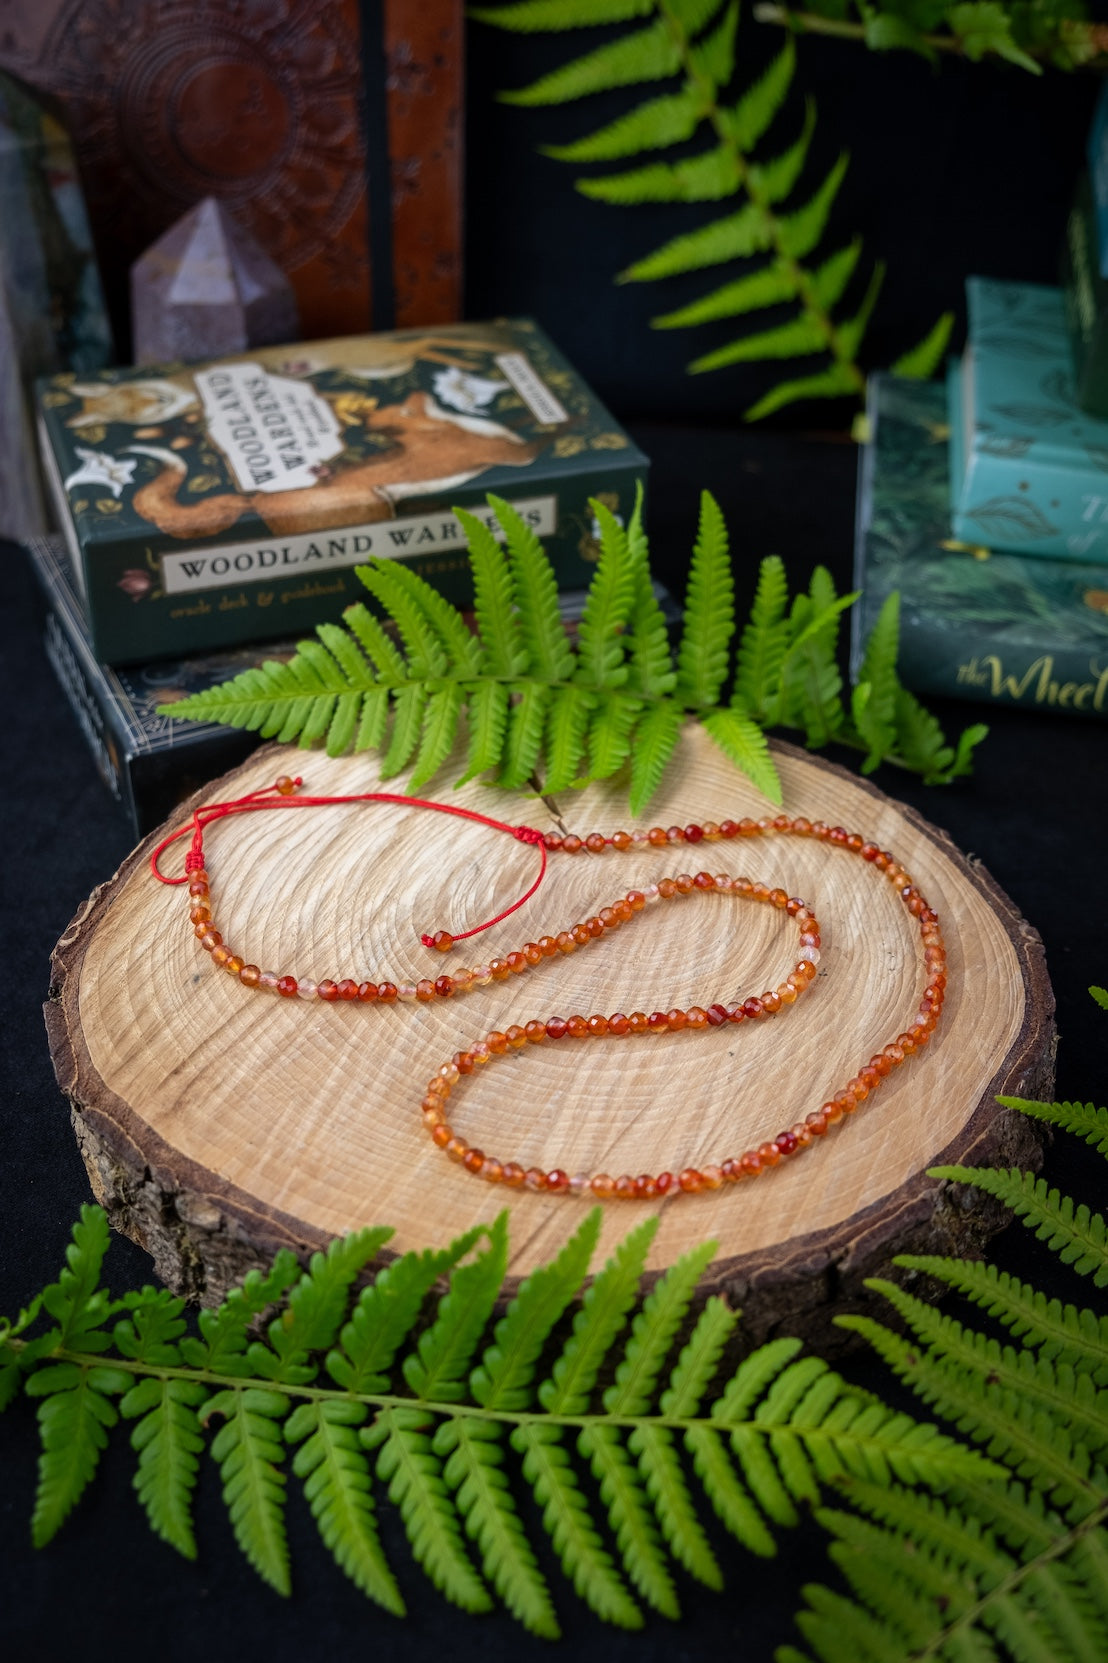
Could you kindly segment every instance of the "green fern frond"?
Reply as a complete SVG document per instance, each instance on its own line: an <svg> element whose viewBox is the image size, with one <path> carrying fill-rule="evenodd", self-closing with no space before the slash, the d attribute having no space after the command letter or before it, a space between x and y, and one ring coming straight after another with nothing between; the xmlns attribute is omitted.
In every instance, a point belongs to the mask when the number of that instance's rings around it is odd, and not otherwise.
<svg viewBox="0 0 1108 1663"><path fill-rule="evenodd" d="M496 1426L472 1417L460 1416L441 1425L433 1442L436 1455L445 1459L444 1479L454 1493L467 1533L480 1550L483 1571L508 1610L531 1632L552 1640L561 1636L550 1593L511 1495Z"/></svg>
<svg viewBox="0 0 1108 1663"><path fill-rule="evenodd" d="M942 1281L1004 1324L1011 1333L1037 1349L1039 1355L1088 1372L1098 1385L1108 1385L1108 1318L1054 1298L990 1264L922 1255L902 1255L894 1262L899 1266Z"/></svg>
<svg viewBox="0 0 1108 1663"><path fill-rule="evenodd" d="M237 1543L252 1566L277 1592L288 1596L291 1590L284 1512L286 1478L280 1466L285 1454L279 1423L289 1409L289 1400L283 1392L248 1385L215 1393L204 1406L203 1424L218 1414L226 1419L212 1442L211 1451L221 1470L223 1493Z"/></svg>
<svg viewBox="0 0 1108 1663"><path fill-rule="evenodd" d="M521 33L567 30L583 26L617 23L649 15L653 9L653 0L516 0L518 2L494 9L472 8L469 15L479 21L495 21L498 27Z"/></svg>
<svg viewBox="0 0 1108 1663"><path fill-rule="evenodd" d="M25 1388L29 1395L42 1398L38 1412L42 1448L32 1524L32 1540L39 1547L51 1540L91 1481L108 1440L108 1432L119 1417L110 1397L121 1394L131 1383L129 1375L107 1366L81 1366L72 1362L59 1362L30 1375Z"/></svg>
<svg viewBox="0 0 1108 1663"><path fill-rule="evenodd" d="M725 113L726 124L738 148L744 153L752 151L771 125L782 107L791 86L796 66L795 45L790 37L781 51L759 78L743 94L735 106Z"/></svg>
<svg viewBox="0 0 1108 1663"><path fill-rule="evenodd" d="M118 1410L124 1419L136 1419L130 1442L139 1455L134 1487L154 1532L188 1559L196 1559L196 1548L191 1512L191 1501L199 1471L198 1455L205 1445L197 1410L209 1394L196 1380L146 1378L132 1386L121 1399Z"/></svg>
<svg viewBox="0 0 1108 1663"><path fill-rule="evenodd" d="M497 1323L492 1344L485 1349L480 1364L471 1372L470 1385L474 1400L484 1408L520 1409L532 1401L531 1383L536 1363L552 1330L574 1298L585 1277L600 1232L601 1214L594 1208L555 1259L531 1274L521 1285L504 1317Z"/></svg>
<svg viewBox="0 0 1108 1663"><path fill-rule="evenodd" d="M299 1445L293 1456L292 1471L304 1482L305 1494L322 1539L346 1574L362 1592L396 1616L405 1616L405 1605L380 1543L369 1473L357 1431L367 1418L364 1406L355 1402L302 1402L285 1422L284 1435L289 1445Z"/></svg>
<svg viewBox="0 0 1108 1663"><path fill-rule="evenodd" d="M896 663L899 640L899 595L894 591L883 604L867 643L851 702L851 713L855 729L869 750L861 770L870 773L895 747L897 690Z"/></svg>
<svg viewBox="0 0 1108 1663"><path fill-rule="evenodd" d="M758 580L749 618L742 631L731 702L732 707L755 719L770 723L777 718L781 669L789 646L789 628L786 616L788 589L783 563L778 556L768 556L760 563Z"/></svg>
<svg viewBox="0 0 1108 1663"><path fill-rule="evenodd" d="M480 7L477 21L516 30L557 31L603 20L636 25L502 99L527 106L562 105L591 95L627 89L636 102L589 135L568 144L542 147L559 162L638 164L578 178L576 188L588 198L612 205L719 202L720 216L631 262L618 281L652 281L767 252L772 257L764 268L740 275L703 299L661 314L653 323L664 328L692 327L774 305L789 306L797 315L772 327L696 354L688 368L697 373L737 363L816 356L826 361L816 374L788 379L772 388L745 413L752 421L797 399L861 394L865 378L856 361L882 276L876 267L860 305L843 320L833 316L861 252L856 242L848 259L806 268L825 234L848 161L841 155L800 205L792 200L806 170L815 129L815 106L807 99L802 130L790 143L765 157L760 152L792 89L797 59L792 39L757 79L737 93L728 90L734 77L738 0L721 7L720 0L658 0L649 5L597 9L537 0L534 6ZM942 323L903 362L917 375L941 356ZM642 97L657 81L681 77L678 89ZM700 135L706 141L690 153L671 154Z"/></svg>
<svg viewBox="0 0 1108 1663"><path fill-rule="evenodd" d="M686 86L680 92L651 99L589 135L566 145L541 146L543 153L557 160L578 163L612 161L681 143L692 136L706 112L703 100L692 86Z"/></svg>
<svg viewBox="0 0 1108 1663"><path fill-rule="evenodd" d="M44 1474L36 1525L41 1540L58 1525L89 1479L120 1404L139 1450L138 1486L153 1525L184 1552L194 1552L190 1503L198 1453L208 1428L223 1420L212 1441L237 1542L262 1576L283 1593L290 1583L284 1516L287 1467L301 1484L323 1540L353 1583L390 1612L403 1613L398 1583L384 1555L377 1515L382 1491L398 1510L414 1558L441 1593L467 1611L490 1610L494 1595L533 1633L554 1637L558 1626L533 1535L542 1526L568 1579L594 1613L627 1629L642 1626L638 1599L671 1618L678 1615L675 1565L706 1586L720 1587L723 1565L703 1525L707 1507L753 1553L773 1553L776 1537L836 1486L852 1496L881 1498L893 1528L898 1484L947 1495L961 1513L928 1512L916 1571L885 1589L859 1583L874 1622L904 1632L920 1583L943 1583L949 1534L960 1527L972 1567L1011 1561L1052 1633L1093 1634L1104 1615L1094 1596L1082 1596L1080 1570L1097 1570L1100 1475L1090 1455L1105 1440L1091 1375L1062 1356L1025 1362L1010 1348L983 1342L913 1301L903 1309L911 1323L932 1323L921 1346L878 1331L890 1358L948 1415L1029 1477L1030 1489L1010 1481L993 1460L855 1388L788 1338L768 1343L730 1370L723 1359L738 1318L718 1296L707 1300L686 1335L697 1285L716 1248L708 1242L676 1261L640 1304L641 1278L657 1219L636 1228L583 1290L601 1225L597 1208L557 1256L522 1282L501 1318L492 1317L508 1261L505 1216L442 1249L402 1254L354 1298L353 1282L387 1234L366 1230L313 1257L306 1272L290 1274L286 1255L270 1276L254 1276L201 1322L200 1350L240 1375L188 1367L181 1301L147 1288L125 1298L114 1336L120 1357L34 1351L33 1324L52 1320L41 1308L3 1342L25 1362L29 1393L43 1398ZM90 1214L75 1269L84 1306L109 1303L87 1273L101 1237ZM289 1291L285 1309L253 1340L249 1328L278 1287ZM1003 1545L995 1549L978 1523L991 1495ZM1046 1561L1064 1531L1078 1557L1049 1571ZM980 1401L982 1370L1001 1373L994 1407ZM540 1522L520 1508L520 1483L532 1491ZM1011 1402L1025 1381L1033 1384L1031 1407ZM1065 1439L1043 1427L1068 1416ZM875 1562L884 1566L887 1544L874 1542ZM583 1484L575 1452L592 1474Z"/></svg>
<svg viewBox="0 0 1108 1663"><path fill-rule="evenodd" d="M617 38L545 75L528 87L499 94L502 102L527 107L561 104L615 88L663 80L676 74L682 66L681 47L664 20L658 19L645 28L626 36ZM499 13L485 11L483 21L495 23L499 22Z"/></svg>
<svg viewBox="0 0 1108 1663"><path fill-rule="evenodd" d="M920 342L894 362L890 369L891 374L907 378L929 379L943 363L954 322L954 313L943 313Z"/></svg>
<svg viewBox="0 0 1108 1663"><path fill-rule="evenodd" d="M780 560L763 562L755 604L732 664L733 584L726 526L714 500L703 492L676 665L651 579L640 491L625 529L603 503L592 504L601 530L602 554L583 609L576 652L560 618L555 575L536 535L504 500L488 497L506 538L503 551L484 522L462 510L478 596L475 635L454 607L394 561L361 568L407 651L400 652L383 624L359 604L344 613L347 629L325 623L288 663L267 663L165 709L172 717L219 721L306 746L325 736L328 754L379 748L383 779L410 768L407 789L415 792L439 771L468 727L465 780L488 774L504 789L534 788L539 772L547 794L626 770L636 814L656 788L687 713L698 714L732 760L774 801L780 792L760 728L775 723L802 728L810 745L835 737L867 750L867 768L889 756L941 783L968 772L972 750L987 730L968 728L955 747L895 677L895 596L883 612L854 696L854 726L844 719L836 659L841 615L857 597L837 597L827 575L814 574L812 591L791 601ZM711 709L733 671L735 694L730 713ZM874 720L878 708L892 712L887 722Z"/></svg>
<svg viewBox="0 0 1108 1663"><path fill-rule="evenodd" d="M389 1498L399 1509L415 1559L444 1596L464 1610L475 1614L493 1609L493 1601L465 1552L460 1520L443 1477L440 1462L425 1429L426 1416L420 1412L401 1407L383 1409L371 1428L363 1428L360 1437L367 1448L378 1450L376 1474L388 1487Z"/></svg>
<svg viewBox="0 0 1108 1663"><path fill-rule="evenodd" d="M1001 1096L996 1099L1005 1107L1073 1133L1095 1147L1100 1154L1108 1155L1108 1108L1096 1107L1092 1103L1066 1102L1051 1103L1008 1096Z"/></svg>
<svg viewBox="0 0 1108 1663"><path fill-rule="evenodd" d="M630 760L630 781L629 804L632 813L638 815L642 812L658 787L667 764L677 745L684 719L683 712L675 702L666 701L646 710L635 731L635 741Z"/></svg>
<svg viewBox="0 0 1108 1663"><path fill-rule="evenodd" d="M416 1350L402 1360L402 1373L407 1384L414 1394L446 1401L460 1401L466 1394L465 1376L489 1318L507 1268L507 1212L501 1213L488 1233L488 1246L471 1262L454 1269L434 1323L418 1339Z"/></svg>
<svg viewBox="0 0 1108 1663"><path fill-rule="evenodd" d="M1092 1274L1094 1286L1108 1286L1108 1248L1104 1216L1074 1201L1031 1173L956 1166L940 1166L929 1170L929 1175L936 1178L974 1184L1003 1202L1042 1240L1079 1274Z"/></svg>

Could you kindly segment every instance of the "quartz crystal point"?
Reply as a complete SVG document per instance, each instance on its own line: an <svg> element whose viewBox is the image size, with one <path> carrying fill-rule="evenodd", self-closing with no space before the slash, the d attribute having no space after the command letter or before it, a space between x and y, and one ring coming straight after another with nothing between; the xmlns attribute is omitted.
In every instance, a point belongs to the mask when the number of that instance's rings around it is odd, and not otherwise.
<svg viewBox="0 0 1108 1663"><path fill-rule="evenodd" d="M133 353L136 364L202 360L241 352L253 347L296 340L299 330L296 302L288 278L245 230L238 226L218 200L207 197L178 221L134 263L131 272Z"/></svg>

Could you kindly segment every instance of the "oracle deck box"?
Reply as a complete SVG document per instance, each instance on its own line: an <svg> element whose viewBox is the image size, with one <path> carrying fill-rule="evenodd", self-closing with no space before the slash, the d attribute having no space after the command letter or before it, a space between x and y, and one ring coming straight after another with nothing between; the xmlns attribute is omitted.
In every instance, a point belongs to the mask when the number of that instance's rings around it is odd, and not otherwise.
<svg viewBox="0 0 1108 1663"><path fill-rule="evenodd" d="M1087 414L1076 402L1073 369L1062 294L1059 288L972 278L967 280L968 344L961 365L952 365L948 374L952 526L954 537L964 542L1052 558L1108 563L1108 423Z"/></svg>
<svg viewBox="0 0 1108 1663"><path fill-rule="evenodd" d="M512 320L411 330L260 349L217 362L54 376L37 384L40 437L49 492L70 553L96 658L117 665L303 632L366 595L353 567L375 557L403 560L460 606L473 599L464 535L451 509L465 506L499 531L486 494L506 498L541 539L564 590L586 586L599 548L591 497L626 519L649 463L533 321Z"/></svg>

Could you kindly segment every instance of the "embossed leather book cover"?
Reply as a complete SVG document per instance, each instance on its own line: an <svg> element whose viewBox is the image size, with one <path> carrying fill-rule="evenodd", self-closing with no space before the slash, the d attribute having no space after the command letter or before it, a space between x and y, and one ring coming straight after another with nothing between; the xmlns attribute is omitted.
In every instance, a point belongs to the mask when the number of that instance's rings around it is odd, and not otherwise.
<svg viewBox="0 0 1108 1663"><path fill-rule="evenodd" d="M216 196L291 278L306 338L454 320L460 305L460 126L462 83L461 0L252 0L143 0L0 0L0 65L61 102L78 156L106 291L120 340L126 340L128 271L132 262L185 211L207 196Z"/></svg>

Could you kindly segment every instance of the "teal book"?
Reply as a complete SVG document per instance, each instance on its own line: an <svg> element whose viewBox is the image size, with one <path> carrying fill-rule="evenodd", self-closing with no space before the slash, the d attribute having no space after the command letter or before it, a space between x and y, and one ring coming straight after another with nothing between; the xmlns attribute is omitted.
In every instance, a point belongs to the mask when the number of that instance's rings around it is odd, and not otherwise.
<svg viewBox="0 0 1108 1663"><path fill-rule="evenodd" d="M994 552L978 540L971 544L952 536L949 503L948 422L943 386L884 375L871 377L868 392L869 438L861 453L855 541L855 586L863 592L852 613L852 669L857 676L865 641L890 591L900 594L900 676L912 690L999 705L1018 705L1089 718L1108 716L1108 574L1103 565Z"/></svg>
<svg viewBox="0 0 1108 1663"><path fill-rule="evenodd" d="M961 363L948 374L948 417L950 428L950 497L953 535L963 542L1051 558L1108 563L1108 421L1088 415L1077 403L1062 289L973 278L967 279L968 345Z"/></svg>

